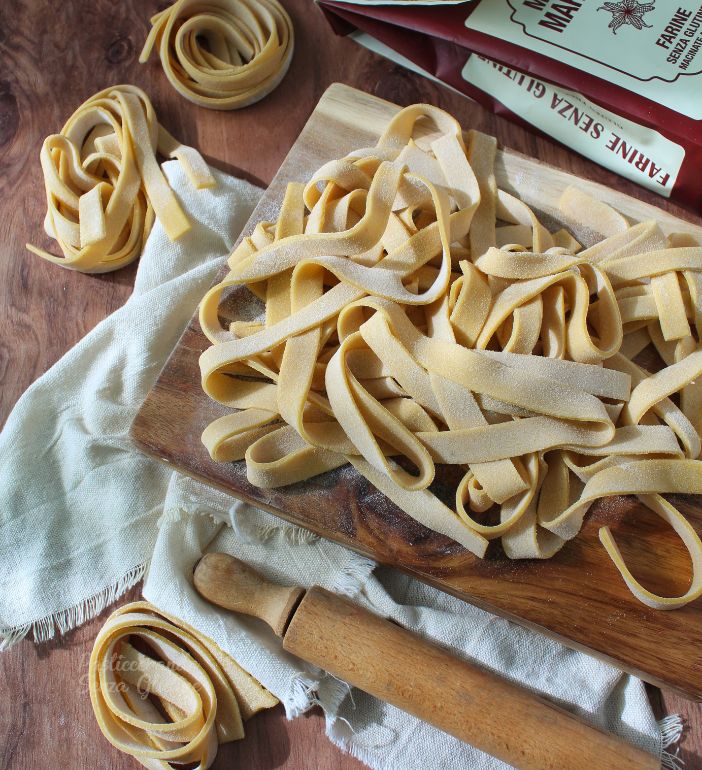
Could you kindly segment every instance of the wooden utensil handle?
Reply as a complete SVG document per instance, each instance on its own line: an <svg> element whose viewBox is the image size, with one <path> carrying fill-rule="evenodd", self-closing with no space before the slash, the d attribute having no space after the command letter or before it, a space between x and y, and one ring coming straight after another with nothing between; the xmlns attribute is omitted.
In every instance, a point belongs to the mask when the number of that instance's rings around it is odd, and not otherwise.
<svg viewBox="0 0 702 770"><path fill-rule="evenodd" d="M587 724L554 704L479 667L457 657L449 651L322 588L314 587L307 592L288 625L283 644L285 649L359 688L432 724L452 735L522 770L596 770L600 769L657 770L660 766L658 758Z"/></svg>
<svg viewBox="0 0 702 770"><path fill-rule="evenodd" d="M193 576L195 587L201 595L216 605L250 616L257 617L267 623L278 636L282 636L292 613L305 591L302 587L281 586L270 582L247 564L225 553L207 553L196 565Z"/></svg>

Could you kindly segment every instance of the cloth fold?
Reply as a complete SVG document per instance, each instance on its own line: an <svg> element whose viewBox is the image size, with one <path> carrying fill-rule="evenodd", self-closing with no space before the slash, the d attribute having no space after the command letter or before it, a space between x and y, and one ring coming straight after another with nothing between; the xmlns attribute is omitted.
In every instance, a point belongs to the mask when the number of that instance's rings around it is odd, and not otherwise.
<svg viewBox="0 0 702 770"><path fill-rule="evenodd" d="M212 638L281 699L290 718L318 703L325 710L327 733L336 744L375 768L408 770L468 767L478 770L504 768L504 764L286 654L273 633L259 621L216 611L199 597L192 586L192 566L208 550L227 550L277 581L308 586L316 583L350 596L371 609L450 646L463 655L551 697L586 718L673 762L663 748L679 734L679 719L668 719L664 734L654 718L641 682L599 661L487 613L295 527L174 472L137 452L127 438L132 419L258 200L261 190L218 172L216 189L193 191L176 161L164 164L165 174L192 222L192 231L172 244L157 222L141 257L133 294L123 307L100 324L22 395L0 436L0 558L5 567L0 577L0 644L6 646L28 635L41 642L92 617L139 580L149 562L143 595L165 611L178 615Z"/></svg>
<svg viewBox="0 0 702 770"><path fill-rule="evenodd" d="M5 566L0 576L0 635L6 645L28 635L42 642L94 616L140 579L153 550L157 527L171 471L136 451L127 436L131 422L197 306L235 242L260 197L261 189L216 171L217 188L194 191L177 160L163 164L165 174L191 220L192 229L175 243L169 240L157 220L140 261L133 293L124 306L100 323L21 396L0 435L0 562Z"/></svg>

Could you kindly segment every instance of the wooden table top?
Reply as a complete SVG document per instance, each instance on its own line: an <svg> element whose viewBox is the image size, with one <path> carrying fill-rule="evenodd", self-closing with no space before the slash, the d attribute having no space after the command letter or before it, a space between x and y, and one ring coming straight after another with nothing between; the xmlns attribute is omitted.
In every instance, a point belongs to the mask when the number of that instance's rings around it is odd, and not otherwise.
<svg viewBox="0 0 702 770"><path fill-rule="evenodd" d="M198 148L214 166L266 186L325 88L334 81L344 82L400 104L429 101L454 113L464 125L494 134L502 144L582 176L610 185L686 218L700 220L648 192L545 140L490 114L464 98L360 48L350 40L336 38L311 0L283 0L296 28L296 50L291 69L281 86L261 103L241 111L221 113L195 107L173 92L156 62L139 66L137 58L148 29L148 17L168 4L151 0L67 0L59 6L47 0L20 0L0 8L0 268L0 426L23 391L99 321L122 305L131 292L137 264L99 277L64 271L24 251L25 242L52 248L42 228L45 204L38 154L44 136L58 130L73 110L93 93L112 84L133 83L145 89L154 102L160 120L176 137ZM100 734L92 714L85 680L92 641L107 613L49 644L38 646L26 641L0 655L6 696L0 706L0 769L27 770L45 766L49 756L53 767L135 770L140 764L110 747ZM288 723L280 707L249 722L246 740L222 748L214 769L237 765L255 770L278 767L300 770L313 764L322 770L363 766L338 750L323 736L324 722L320 711ZM688 770L702 767L702 708L671 694L650 691L660 713L682 713L688 725L680 752ZM138 587L119 600L121 604L138 597Z"/></svg>

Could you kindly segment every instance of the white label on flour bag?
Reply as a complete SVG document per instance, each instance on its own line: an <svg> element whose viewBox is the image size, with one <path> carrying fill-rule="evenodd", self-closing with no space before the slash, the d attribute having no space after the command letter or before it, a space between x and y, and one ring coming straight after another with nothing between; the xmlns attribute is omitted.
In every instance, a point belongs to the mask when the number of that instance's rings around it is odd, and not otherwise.
<svg viewBox="0 0 702 770"><path fill-rule="evenodd" d="M639 94L693 119L702 119L702 0L620 0L608 2L601 0L482 0L465 22L466 27L499 38L557 60Z"/></svg>
<svg viewBox="0 0 702 770"><path fill-rule="evenodd" d="M512 112L572 149L622 176L666 197L670 196L685 155L684 149L652 129L646 128L603 109L576 93L547 83L477 55L471 55L461 72L465 80L499 101Z"/></svg>

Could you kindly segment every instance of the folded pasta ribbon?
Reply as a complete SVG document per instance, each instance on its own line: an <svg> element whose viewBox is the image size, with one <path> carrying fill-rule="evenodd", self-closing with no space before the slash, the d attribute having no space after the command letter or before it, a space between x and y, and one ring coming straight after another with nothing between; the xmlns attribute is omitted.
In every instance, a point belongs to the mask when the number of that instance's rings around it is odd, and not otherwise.
<svg viewBox="0 0 702 770"><path fill-rule="evenodd" d="M244 738L243 721L258 711L276 705L278 701L212 641L181 621L157 609L146 601L123 605L110 616L96 638L89 663L89 686L92 705L101 731L113 746L133 756L149 770L169 770L172 764L194 763L198 770L205 770L216 758L218 744Z"/></svg>
<svg viewBox="0 0 702 770"><path fill-rule="evenodd" d="M175 241L191 228L187 217L158 165L156 153L179 160L193 185L198 189L214 186L215 181L207 165L197 151L178 142L158 123L151 101L141 89L130 85L121 85L103 90L90 98L68 119L60 134L51 135L44 141L40 155L47 199L47 212L44 224L46 233L58 243L64 256L58 257L27 243L29 250L53 263L86 273L103 273L123 267L139 257L156 217L170 238Z"/></svg>
<svg viewBox="0 0 702 770"><path fill-rule="evenodd" d="M248 480L261 488L291 484L349 463L409 516L483 557L491 540L498 538L509 558L550 558L580 531L588 508L596 498L635 493L680 535L693 560L691 588L680 597L656 597L634 581L606 527L601 530L602 543L633 595L661 610L681 606L701 595L702 543L693 529L660 493L700 493L702 406L702 249L685 235L666 236L655 222L632 223L608 205L573 189L564 191L563 217L605 237L585 248L566 230L549 231L524 202L497 187L494 174L495 140L474 131L464 134L453 117L429 105L414 105L395 114L377 144L324 164L306 183L289 184L277 222L260 222L229 257L229 274L203 298L199 321L211 345L199 358L203 389L227 411L204 430L202 441L217 461L245 460ZM455 466L459 471L453 506L431 492L438 465ZM653 375L631 360L651 344L667 365ZM258 318L239 318L237 297L260 300Z"/></svg>
<svg viewBox="0 0 702 770"><path fill-rule="evenodd" d="M287 72L292 58L294 36L291 18L277 0L179 0L153 16L151 20L152 27L138 61L145 63L156 48L166 76L176 91L190 101L207 108L222 110L238 109L259 101L276 88Z"/></svg>

